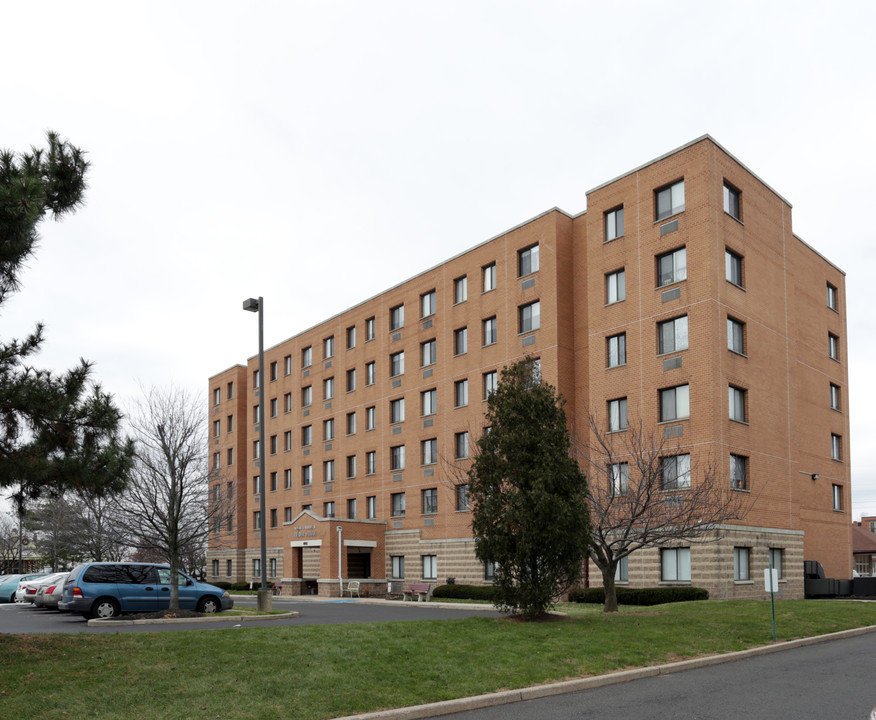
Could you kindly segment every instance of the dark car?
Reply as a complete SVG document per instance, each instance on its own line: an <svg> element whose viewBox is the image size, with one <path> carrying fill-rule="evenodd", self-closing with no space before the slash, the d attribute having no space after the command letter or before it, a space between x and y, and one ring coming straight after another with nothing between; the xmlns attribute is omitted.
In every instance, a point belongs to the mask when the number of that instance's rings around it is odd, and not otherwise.
<svg viewBox="0 0 876 720"><path fill-rule="evenodd" d="M61 600L58 605L59 610L79 613L90 618L111 618L123 613L153 612L169 608L171 589L171 571L169 566L146 563L83 563L74 568L64 585ZM180 608L206 613L213 613L233 608L233 602L228 592L209 584L199 582L179 570L178 580L179 600Z"/></svg>

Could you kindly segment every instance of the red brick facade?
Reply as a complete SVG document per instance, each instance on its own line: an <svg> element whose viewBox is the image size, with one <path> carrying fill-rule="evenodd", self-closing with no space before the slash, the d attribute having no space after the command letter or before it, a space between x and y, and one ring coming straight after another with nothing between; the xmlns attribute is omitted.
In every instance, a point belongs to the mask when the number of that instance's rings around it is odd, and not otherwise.
<svg viewBox="0 0 876 720"><path fill-rule="evenodd" d="M802 560L819 560L830 577L851 577L847 372L844 273L791 233L791 206L707 136L587 193L587 213L571 217L555 208L265 351L267 518L270 576L295 592L306 580L318 580L319 592L337 595L337 544L341 537L342 577L369 577L369 590L382 593L384 581L484 582L486 569L474 558L468 511L457 504L466 461L461 433L472 447L483 426L485 375L526 354L540 358L543 377L566 397L573 433L586 427L589 413L605 419L609 401L625 397L630 421L670 435L697 463L710 463L726 476L727 491L744 493L750 509L742 523L719 531L716 542L695 548L689 582L709 588L716 597L756 596L768 549L782 551L785 596L802 596ZM257 508L253 385L257 357L210 378L211 452L218 453L214 484L234 483L237 510L229 532L213 534L207 572L212 580L256 578L253 562L260 554L253 514ZM630 585L661 582L660 556L657 550L629 558ZM660 422L660 389L687 385L690 405L675 420ZM658 323L679 319L686 324L687 341L670 348L659 344ZM626 362L607 369L607 337L624 335ZM745 489L730 490L730 453L746 464ZM748 577L734 579L734 548L748 548ZM741 409L739 420L730 419L730 386ZM728 348L728 317L736 324L735 351ZM528 329L533 302L538 302L540 327ZM392 327L393 308L404 307L403 327ZM303 485L303 468L311 465L310 485ZM404 447L404 467L391 467ZM326 463L334 463L334 479L326 477ZM312 348L308 367L302 367L306 348ZM404 371L392 374L404 352ZM311 444L302 445L309 425ZM334 501L334 518L324 519Z"/></svg>

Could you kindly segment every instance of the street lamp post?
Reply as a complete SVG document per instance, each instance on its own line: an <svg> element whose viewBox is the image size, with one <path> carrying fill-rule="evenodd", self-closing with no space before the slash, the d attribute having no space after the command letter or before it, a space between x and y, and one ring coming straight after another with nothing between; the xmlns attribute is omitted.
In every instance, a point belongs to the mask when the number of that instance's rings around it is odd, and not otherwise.
<svg viewBox="0 0 876 720"><path fill-rule="evenodd" d="M260 557L261 577L261 585L258 591L258 611L270 611L272 607L272 596L267 584L266 502L265 497L266 480L265 463L265 432L264 425L265 421L264 374L264 349L263 312L264 304L263 297L256 298L250 298L243 302L243 310L258 313L259 335L259 369L258 373L259 411L259 463L260 527L261 553Z"/></svg>

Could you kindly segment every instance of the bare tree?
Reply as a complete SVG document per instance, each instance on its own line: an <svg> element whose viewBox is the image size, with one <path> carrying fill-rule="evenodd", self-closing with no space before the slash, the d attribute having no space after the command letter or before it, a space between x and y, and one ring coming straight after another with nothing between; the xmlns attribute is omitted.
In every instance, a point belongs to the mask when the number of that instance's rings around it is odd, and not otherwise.
<svg viewBox="0 0 876 720"><path fill-rule="evenodd" d="M162 557L171 567L171 609L179 608L178 573L193 547L204 547L212 518L225 516L228 512L221 504L208 502L208 447L206 433L205 403L201 398L178 388L161 389L151 388L129 415L129 424L136 442L135 462L126 491L119 496L116 505L118 527L137 556Z"/></svg>
<svg viewBox="0 0 876 720"><path fill-rule="evenodd" d="M75 502L70 502L66 493L60 495L46 497L34 503L27 513L24 525L33 537L40 552L46 559L54 572L81 558L80 551L82 532L85 528L79 509Z"/></svg>
<svg viewBox="0 0 876 720"><path fill-rule="evenodd" d="M76 492L73 500L80 523L77 550L82 557L95 561L120 561L128 555L129 547L125 539L124 533L118 531L116 527L118 520L116 511L117 503L113 496L86 490Z"/></svg>
<svg viewBox="0 0 876 720"><path fill-rule="evenodd" d="M676 447L668 447L665 439L653 432L646 432L642 422L621 432L607 432L590 416L590 443L579 443L582 465L589 467L587 490L590 503L591 535L590 557L600 570L605 591L604 612L618 612L615 577L619 560L640 549L659 547L669 542L705 540L721 524L744 516L747 510L739 494L720 482L720 476L709 462L691 466L691 455Z"/></svg>
<svg viewBox="0 0 876 720"><path fill-rule="evenodd" d="M4 513L0 515L0 575L11 573L17 570L18 566L19 540L20 540L18 521L11 513Z"/></svg>

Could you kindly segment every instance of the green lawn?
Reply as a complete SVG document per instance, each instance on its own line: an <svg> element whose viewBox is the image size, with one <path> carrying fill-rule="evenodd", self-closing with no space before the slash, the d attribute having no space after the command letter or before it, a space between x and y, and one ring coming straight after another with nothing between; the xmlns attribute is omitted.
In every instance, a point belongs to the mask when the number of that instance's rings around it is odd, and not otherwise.
<svg viewBox="0 0 876 720"><path fill-rule="evenodd" d="M728 652L771 643L770 604L751 601L705 601L644 608L623 608L620 614L604 616L598 606L560 606L576 613L561 621L530 624L486 618L356 625L284 627L269 624L233 629L106 635L0 635L0 707L5 717L29 716L122 719L149 714L169 720L176 718L263 718L318 719L436 701L604 673L707 654ZM789 601L776 603L777 635L782 641L876 623L876 603L833 601Z"/></svg>

